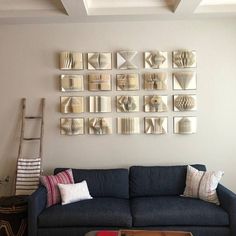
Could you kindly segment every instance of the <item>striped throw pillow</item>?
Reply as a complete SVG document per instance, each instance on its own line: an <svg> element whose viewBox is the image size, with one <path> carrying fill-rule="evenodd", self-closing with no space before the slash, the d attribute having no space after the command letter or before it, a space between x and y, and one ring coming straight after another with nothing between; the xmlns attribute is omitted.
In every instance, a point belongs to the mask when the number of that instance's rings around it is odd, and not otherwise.
<svg viewBox="0 0 236 236"><path fill-rule="evenodd" d="M68 169L55 175L45 176L41 176L40 179L41 183L46 187L47 191L47 207L60 203L61 199L60 193L59 191L58 184L73 184L74 182L73 176L72 169Z"/></svg>
<svg viewBox="0 0 236 236"><path fill-rule="evenodd" d="M41 159L39 158L32 159L20 158L17 163L16 183L16 190L15 194L18 195L30 195L38 188L41 169Z"/></svg>
<svg viewBox="0 0 236 236"><path fill-rule="evenodd" d="M224 173L223 171L200 171L191 166L187 166L186 186L183 195L187 197L198 198L205 201L217 204L218 205L220 204L218 198L216 190L219 182L221 179Z"/></svg>

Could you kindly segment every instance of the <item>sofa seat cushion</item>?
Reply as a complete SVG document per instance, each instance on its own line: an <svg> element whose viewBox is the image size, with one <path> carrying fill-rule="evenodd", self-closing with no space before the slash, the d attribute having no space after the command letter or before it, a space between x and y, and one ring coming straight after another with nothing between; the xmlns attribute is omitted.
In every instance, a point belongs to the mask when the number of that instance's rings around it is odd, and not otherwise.
<svg viewBox="0 0 236 236"><path fill-rule="evenodd" d="M128 227L132 225L132 219L129 204L129 200L124 199L106 198L94 198L96 199L82 201L66 205L56 205L48 208L43 211L39 216L38 221L39 227L60 227L83 226L83 227L90 226L107 226Z"/></svg>
<svg viewBox="0 0 236 236"><path fill-rule="evenodd" d="M229 226L229 217L226 211L225 211L220 207L214 204L202 201L202 200L183 197L177 196L162 196L156 197L135 198L131 200L131 210L133 217L133 225L136 226L190 226Z"/></svg>

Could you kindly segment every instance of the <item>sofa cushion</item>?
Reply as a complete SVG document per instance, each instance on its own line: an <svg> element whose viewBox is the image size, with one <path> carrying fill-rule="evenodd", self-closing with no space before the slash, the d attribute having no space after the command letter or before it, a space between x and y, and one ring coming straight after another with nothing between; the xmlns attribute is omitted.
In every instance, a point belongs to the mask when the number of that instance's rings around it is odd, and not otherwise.
<svg viewBox="0 0 236 236"><path fill-rule="evenodd" d="M229 217L226 211L225 211L220 207L214 204L202 201L202 200L183 197L177 196L162 196L156 197L135 198L131 200L131 210L133 218L133 225L136 226L196 226L225 226L229 225Z"/></svg>
<svg viewBox="0 0 236 236"><path fill-rule="evenodd" d="M84 226L82 227L91 226L106 226L129 227L132 225L132 219L129 204L129 200L124 199L108 198L97 198L95 199L82 201L66 205L56 205L46 209L39 216L38 221L39 227L61 227Z"/></svg>
<svg viewBox="0 0 236 236"><path fill-rule="evenodd" d="M92 197L110 197L123 198L128 199L129 197L129 178L128 169L76 169L72 169L75 183L82 182L80 181L86 180L90 193ZM66 169L64 168L58 168L54 170L55 174L64 170Z"/></svg>
<svg viewBox="0 0 236 236"><path fill-rule="evenodd" d="M138 166L134 166L130 168L130 196L133 197L156 196L165 195L179 195L183 194L185 186L186 177L187 169L187 165L183 166L154 166L150 167ZM195 168L202 171L206 171L206 167L203 165L191 165Z"/></svg>

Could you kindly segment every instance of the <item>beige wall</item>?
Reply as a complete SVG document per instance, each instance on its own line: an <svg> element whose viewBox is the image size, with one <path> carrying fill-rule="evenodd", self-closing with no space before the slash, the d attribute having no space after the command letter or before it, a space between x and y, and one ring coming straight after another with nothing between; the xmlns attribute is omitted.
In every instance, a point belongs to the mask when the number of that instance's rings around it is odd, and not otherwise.
<svg viewBox="0 0 236 236"><path fill-rule="evenodd" d="M1 117L0 132L1 137L0 148L0 177L7 175L13 176L17 154L19 139L19 108L20 98L25 97L31 101L29 105L32 112L35 110L37 99L44 96L47 100L45 123L44 158L44 167L46 174L56 167L100 168L121 167L127 167L131 165L168 165L188 163L205 163L209 169L221 169L226 172L222 182L236 192L235 178L236 154L236 102L236 58L236 20L207 20L203 21L170 21L118 23L82 24L29 25L18 25L0 26L0 79L1 83L0 104ZM183 136L172 134L172 122L173 112L169 112L169 122L170 134L163 136L149 136L142 134L134 136L124 136L115 134L108 136L79 136L71 137L61 136L58 129L59 119L62 115L58 112L59 98L61 94L58 89L58 77L61 72L58 68L58 53L62 50L73 50L85 52L102 51L110 51L114 52L120 49L133 49L141 52L145 50L156 49L170 51L184 48L197 50L198 62L197 74L198 78L198 87L197 91L198 103L198 110L196 114L198 118L198 131L196 135ZM115 127L115 118L118 114L114 111L112 115ZM118 92L114 91L106 94L116 96ZM6 186L4 192L8 193L11 188ZM144 117L145 113L141 112L137 116ZM167 93L170 95L174 93L170 89ZM91 114L86 113L81 116L87 117ZM140 95L145 95L144 91L139 91ZM140 53L138 59L142 60L142 54ZM172 79L169 75L169 85ZM114 74L120 71L114 70Z"/></svg>

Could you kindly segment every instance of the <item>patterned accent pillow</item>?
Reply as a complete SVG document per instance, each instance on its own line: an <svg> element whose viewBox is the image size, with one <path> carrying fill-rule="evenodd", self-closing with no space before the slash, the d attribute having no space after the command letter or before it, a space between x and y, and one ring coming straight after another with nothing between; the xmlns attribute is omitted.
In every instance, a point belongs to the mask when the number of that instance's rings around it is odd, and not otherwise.
<svg viewBox="0 0 236 236"><path fill-rule="evenodd" d="M49 207L58 203L60 203L61 199L61 198L58 186L59 182L61 184L73 184L74 182L73 176L72 169L68 169L55 175L45 176L41 176L40 179L41 183L46 187L47 191L47 207Z"/></svg>
<svg viewBox="0 0 236 236"><path fill-rule="evenodd" d="M224 174L224 172L222 171L200 171L191 166L187 166L186 186L183 195L187 197L198 198L205 201L217 204L218 205L220 204L218 198L216 190L217 187L219 182Z"/></svg>

